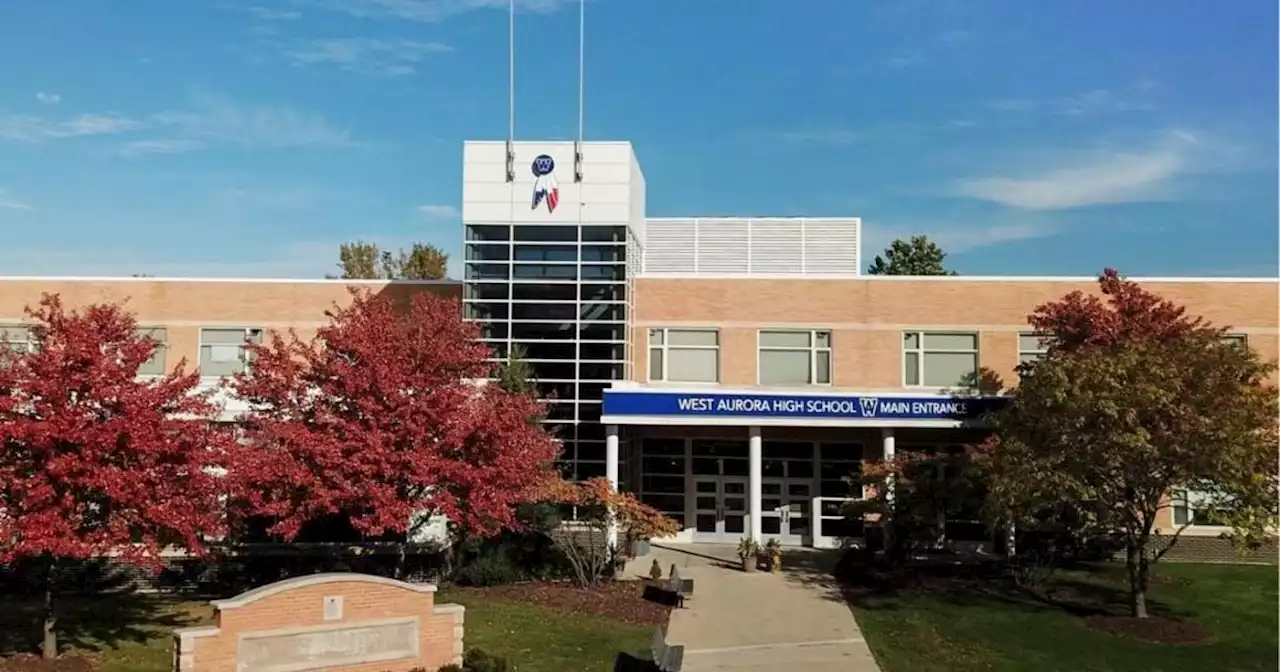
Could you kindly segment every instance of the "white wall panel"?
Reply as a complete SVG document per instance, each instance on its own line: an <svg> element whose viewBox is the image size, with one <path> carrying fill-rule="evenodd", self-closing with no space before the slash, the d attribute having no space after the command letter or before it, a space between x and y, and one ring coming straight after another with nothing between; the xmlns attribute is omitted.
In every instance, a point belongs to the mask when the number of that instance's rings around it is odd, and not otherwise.
<svg viewBox="0 0 1280 672"><path fill-rule="evenodd" d="M583 183L574 183L574 142L514 142L513 183L506 182L506 147L504 142L469 142L464 144L463 221L476 224L506 222L574 224L583 223L628 223L632 216L632 173L633 155L629 143L583 143ZM532 171L533 160L543 153L555 160L554 176L559 190L559 203L554 211L548 211L544 202L535 209L532 205L536 177Z"/></svg>
<svg viewBox="0 0 1280 672"><path fill-rule="evenodd" d="M786 275L799 276L860 275L860 220L856 218L828 219L793 218L652 218L646 221L642 275L739 276Z"/></svg>

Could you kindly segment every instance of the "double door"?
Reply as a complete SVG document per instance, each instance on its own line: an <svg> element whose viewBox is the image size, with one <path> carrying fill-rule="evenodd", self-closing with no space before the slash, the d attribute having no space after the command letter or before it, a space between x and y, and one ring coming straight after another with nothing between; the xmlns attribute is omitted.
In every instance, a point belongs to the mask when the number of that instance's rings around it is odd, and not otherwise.
<svg viewBox="0 0 1280 672"><path fill-rule="evenodd" d="M813 484L812 479L776 478L765 478L762 483L761 530L763 539L777 538L783 545L801 545L810 543L811 532Z"/></svg>
<svg viewBox="0 0 1280 672"><path fill-rule="evenodd" d="M751 514L748 479L742 476L694 476L694 542L735 543L749 532ZM783 545L801 545L810 542L811 531L812 479L789 479L765 478L762 483L761 529L763 541L776 537Z"/></svg>
<svg viewBox="0 0 1280 672"><path fill-rule="evenodd" d="M750 515L747 477L707 475L694 477L694 542L735 543L748 533Z"/></svg>

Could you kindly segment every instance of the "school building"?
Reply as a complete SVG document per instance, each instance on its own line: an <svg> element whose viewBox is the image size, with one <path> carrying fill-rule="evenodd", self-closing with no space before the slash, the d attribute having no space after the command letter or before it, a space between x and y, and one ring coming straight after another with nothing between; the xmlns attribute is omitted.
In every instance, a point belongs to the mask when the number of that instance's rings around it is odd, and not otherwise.
<svg viewBox="0 0 1280 672"><path fill-rule="evenodd" d="M846 498L862 496L847 478L865 461L915 450L953 450L982 436L982 412L1000 401L992 379L976 384L980 371L991 371L1006 385L1016 381L1016 365L1040 355L1040 344L1025 322L1032 309L1075 290L1097 292L1094 277L902 277L866 275L858 218L646 217L644 176L629 142L467 142L463 152L463 279L435 282L158 278L0 278L0 323L13 340L24 335L23 307L54 291L70 305L122 300L166 347L154 366L157 372L184 358L199 366L209 385L245 366L240 344L275 330L313 331L325 322L324 310L347 299L347 285L360 284L399 296L428 290L458 297L499 361L518 345L551 402L547 420L563 443L563 470L577 479L603 475L684 524L680 540L733 542L745 535L792 545L830 545L848 531L838 511ZM1266 359L1280 355L1280 282L1273 278L1136 278L1145 286L1222 326ZM1161 528L1193 522L1185 535L1217 536L1223 529L1197 525L1192 495L1173 508ZM972 512L954 512L955 530L974 525ZM229 419L237 412L236 400L227 398Z"/></svg>

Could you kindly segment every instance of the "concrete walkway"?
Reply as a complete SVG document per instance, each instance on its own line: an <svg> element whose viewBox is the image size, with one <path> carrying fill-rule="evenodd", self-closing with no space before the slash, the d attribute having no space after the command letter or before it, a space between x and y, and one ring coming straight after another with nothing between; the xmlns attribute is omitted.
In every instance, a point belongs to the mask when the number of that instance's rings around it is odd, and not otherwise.
<svg viewBox="0 0 1280 672"><path fill-rule="evenodd" d="M668 642L685 646L684 670L691 672L777 672L803 670L810 672L880 672L851 613L830 575L831 553L806 549L789 549L784 556L782 574L741 572L733 546L702 544L654 546L650 555L636 560L630 571L645 574L655 556L666 575L674 563L683 578L695 579L695 592L683 609L673 610L667 634Z"/></svg>

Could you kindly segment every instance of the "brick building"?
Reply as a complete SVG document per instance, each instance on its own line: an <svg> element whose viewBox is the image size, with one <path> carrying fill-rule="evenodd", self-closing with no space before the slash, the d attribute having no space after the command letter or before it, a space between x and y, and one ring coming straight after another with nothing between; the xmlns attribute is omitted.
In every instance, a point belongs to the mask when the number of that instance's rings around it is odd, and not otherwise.
<svg viewBox="0 0 1280 672"><path fill-rule="evenodd" d="M347 285L359 285L400 297L423 290L461 297L466 317L483 323L482 333L499 361L518 344L545 391L555 396L546 421L559 427L565 472L576 477L606 476L684 524L683 541L733 541L744 535L822 546L838 533L840 500L859 496L844 479L864 461L907 450L945 450L973 439L994 389L971 389L980 369L992 371L1005 385L1016 379L1016 364L1036 357L1041 349L1025 320L1034 307L1075 290L1097 291L1093 277L890 277L861 275L860 225L857 218L646 218L644 177L628 143L475 143L464 147L463 215L465 242L463 281L403 282L300 280L106 278L0 278L0 324L14 341L23 338L23 307L54 291L70 305L122 300L166 347L153 369L171 368L180 358L199 366L209 385L244 366L239 344L277 330L296 329L305 335L325 322L324 310L347 299ZM1215 322L1269 360L1280 354L1280 281L1263 278L1138 278L1147 287ZM1169 511L1164 530L1195 518L1194 494ZM1224 530L1194 524L1183 534L1216 537Z"/></svg>

